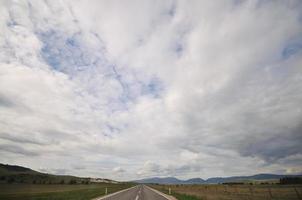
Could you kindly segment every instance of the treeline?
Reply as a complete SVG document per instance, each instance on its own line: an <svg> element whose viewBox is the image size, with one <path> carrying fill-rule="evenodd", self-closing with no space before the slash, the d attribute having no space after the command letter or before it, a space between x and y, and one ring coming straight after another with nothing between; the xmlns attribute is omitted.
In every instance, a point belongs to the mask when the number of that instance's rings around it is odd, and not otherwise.
<svg viewBox="0 0 302 200"><path fill-rule="evenodd" d="M58 182L54 181L56 182L48 181L39 181L33 180L33 182L31 183L36 184L63 184L61 185L65 184L69 184L71 185L78 184L88 184L92 183L88 180L84 180L78 181L74 179L68 180L70 181L65 181L63 178L62 180Z"/></svg>
<svg viewBox="0 0 302 200"><path fill-rule="evenodd" d="M228 185L243 185L246 183L242 182L225 182L221 184Z"/></svg>
<svg viewBox="0 0 302 200"><path fill-rule="evenodd" d="M280 184L302 184L302 177L285 177L283 178L280 179Z"/></svg>
<svg viewBox="0 0 302 200"><path fill-rule="evenodd" d="M4 183L11 184L15 183L38 184L72 184L70 185L77 184L89 184L91 183L89 178L72 178L68 177L62 178L54 176L43 176L45 175L39 176L33 176L27 175L23 176L19 174L20 175L12 175L4 176L0 176L0 183Z"/></svg>

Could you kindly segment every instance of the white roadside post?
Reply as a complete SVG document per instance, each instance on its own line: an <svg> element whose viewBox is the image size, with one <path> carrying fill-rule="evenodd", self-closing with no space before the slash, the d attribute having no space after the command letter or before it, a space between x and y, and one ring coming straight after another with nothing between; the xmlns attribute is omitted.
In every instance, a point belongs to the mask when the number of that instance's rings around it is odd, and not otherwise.
<svg viewBox="0 0 302 200"><path fill-rule="evenodd" d="M169 188L169 195L171 195L171 188Z"/></svg>
<svg viewBox="0 0 302 200"><path fill-rule="evenodd" d="M105 189L105 195L109 194L108 193L107 186Z"/></svg>

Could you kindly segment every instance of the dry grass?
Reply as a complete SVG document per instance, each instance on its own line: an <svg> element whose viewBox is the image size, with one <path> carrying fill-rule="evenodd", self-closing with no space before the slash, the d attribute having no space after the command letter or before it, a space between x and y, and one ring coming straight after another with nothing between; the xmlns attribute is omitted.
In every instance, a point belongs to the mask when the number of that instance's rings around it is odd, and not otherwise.
<svg viewBox="0 0 302 200"><path fill-rule="evenodd" d="M302 185L241 185L151 185L155 188L161 190L168 190L168 188L177 193L190 195L198 197L205 200L301 200L302 194Z"/></svg>

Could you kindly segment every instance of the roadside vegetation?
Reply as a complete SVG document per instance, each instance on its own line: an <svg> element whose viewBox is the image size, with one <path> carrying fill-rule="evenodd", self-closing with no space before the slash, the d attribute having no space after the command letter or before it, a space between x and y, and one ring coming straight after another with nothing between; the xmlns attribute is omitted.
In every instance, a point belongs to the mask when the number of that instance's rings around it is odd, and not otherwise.
<svg viewBox="0 0 302 200"><path fill-rule="evenodd" d="M175 193L173 193L171 194L179 200L203 200L200 198L195 196L183 194Z"/></svg>
<svg viewBox="0 0 302 200"><path fill-rule="evenodd" d="M203 199L194 195L190 195L182 193L178 193L173 190L173 192L172 190L170 195L168 188L163 185L161 186L163 187L157 187L160 185L148 185L166 194L173 196L178 200L201 200Z"/></svg>
<svg viewBox="0 0 302 200"><path fill-rule="evenodd" d="M199 197L191 195L184 194L173 192L170 194L176 198L178 199L176 200L204 200L200 197Z"/></svg>
<svg viewBox="0 0 302 200"><path fill-rule="evenodd" d="M289 185L283 184L224 184L202 185L162 185L154 184L149 186L168 194L169 188L171 189L171 194L179 200L265 200L302 200L302 185L296 184Z"/></svg>

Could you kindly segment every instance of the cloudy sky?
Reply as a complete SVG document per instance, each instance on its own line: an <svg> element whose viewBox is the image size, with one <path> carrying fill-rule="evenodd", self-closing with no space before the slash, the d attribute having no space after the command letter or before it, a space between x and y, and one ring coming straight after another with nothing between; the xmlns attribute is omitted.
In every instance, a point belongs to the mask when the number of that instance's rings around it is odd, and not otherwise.
<svg viewBox="0 0 302 200"><path fill-rule="evenodd" d="M96 0L45 0L27 1L0 0L0 162L25 166L45 172L110 178L120 180L129 180L155 176L174 176L181 178L244 175L263 173L296 174L302 172L302 2L298 0L217 0L213 1L127 0L100 1Z"/></svg>

